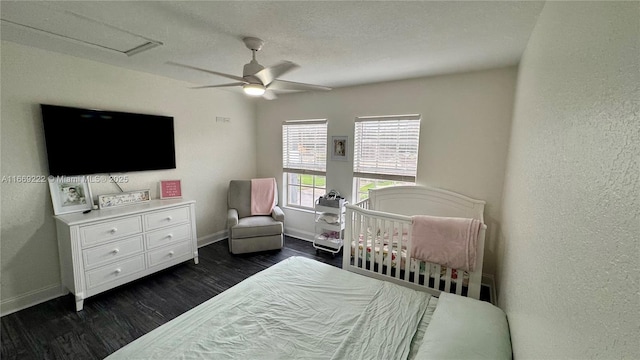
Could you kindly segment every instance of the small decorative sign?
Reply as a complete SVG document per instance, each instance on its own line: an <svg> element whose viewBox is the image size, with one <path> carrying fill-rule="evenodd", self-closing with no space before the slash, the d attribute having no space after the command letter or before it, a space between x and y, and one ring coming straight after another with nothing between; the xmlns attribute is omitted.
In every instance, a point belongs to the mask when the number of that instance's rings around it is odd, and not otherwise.
<svg viewBox="0 0 640 360"><path fill-rule="evenodd" d="M103 195L98 196L99 209L103 209L127 205L137 204L143 202L148 202L150 199L150 190L140 190L113 194Z"/></svg>
<svg viewBox="0 0 640 360"><path fill-rule="evenodd" d="M181 187L181 180L161 180L160 183L160 199L182 198Z"/></svg>

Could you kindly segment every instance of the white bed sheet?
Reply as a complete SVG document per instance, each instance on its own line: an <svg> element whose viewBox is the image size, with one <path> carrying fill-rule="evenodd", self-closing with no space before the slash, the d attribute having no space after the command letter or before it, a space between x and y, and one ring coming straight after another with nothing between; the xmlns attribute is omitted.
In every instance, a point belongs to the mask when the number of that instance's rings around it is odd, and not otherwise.
<svg viewBox="0 0 640 360"><path fill-rule="evenodd" d="M300 257L291 257L251 277L195 308L145 335L110 355L107 359L342 359L406 359L415 356L438 299L426 293L345 271L313 260Z"/></svg>

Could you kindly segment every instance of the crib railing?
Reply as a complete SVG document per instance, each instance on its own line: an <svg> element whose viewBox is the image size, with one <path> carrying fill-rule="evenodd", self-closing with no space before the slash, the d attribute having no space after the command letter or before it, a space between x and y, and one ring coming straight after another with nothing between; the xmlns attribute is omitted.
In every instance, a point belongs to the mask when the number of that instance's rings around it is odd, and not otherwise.
<svg viewBox="0 0 640 360"><path fill-rule="evenodd" d="M355 207L357 208L366 209L370 209L370 202L368 198L367 199L361 200L361 201L354 204Z"/></svg>
<svg viewBox="0 0 640 360"><path fill-rule="evenodd" d="M487 226L483 225L479 236L475 271L467 274L462 270L453 269L411 258L409 255L412 249L411 238L412 227L411 217L368 209L369 202L365 200L354 205L346 205L346 214L345 242L343 246L343 269L358 273L363 275L397 283L401 285L420 290L427 291L437 296L443 291L479 299L482 270L482 261L484 249L484 233Z"/></svg>

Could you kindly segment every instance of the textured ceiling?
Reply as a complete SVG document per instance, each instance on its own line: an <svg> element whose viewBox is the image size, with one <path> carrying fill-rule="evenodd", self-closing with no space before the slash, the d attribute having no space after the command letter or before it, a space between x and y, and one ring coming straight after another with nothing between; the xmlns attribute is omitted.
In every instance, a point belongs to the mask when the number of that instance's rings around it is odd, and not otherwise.
<svg viewBox="0 0 640 360"><path fill-rule="evenodd" d="M247 36L259 37L265 41L264 49L257 53L257 60L266 67L286 59L302 66L283 76L284 80L339 87L512 65L518 63L544 2L498 2L418 1L408 2L386 1L331 2L311 1L280 2L218 1L3 1L0 5L2 39L105 63L191 82L198 85L220 84L230 82L225 78L167 65L167 61L183 63L220 72L241 76L243 65L251 59L251 53L240 40ZM148 41L162 42L160 46L129 56L121 52ZM68 38L79 38L119 50L114 51ZM65 37L54 35L50 32L62 33Z"/></svg>

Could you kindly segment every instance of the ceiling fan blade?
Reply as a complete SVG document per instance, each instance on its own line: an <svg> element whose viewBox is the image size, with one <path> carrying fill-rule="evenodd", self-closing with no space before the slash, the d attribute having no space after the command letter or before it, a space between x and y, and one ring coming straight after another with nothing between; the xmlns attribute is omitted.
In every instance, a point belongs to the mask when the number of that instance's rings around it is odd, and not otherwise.
<svg viewBox="0 0 640 360"><path fill-rule="evenodd" d="M210 85L194 87L191 87L191 89L195 89L212 88L224 87L241 86L245 84L244 82L235 82L237 83L232 83L216 85Z"/></svg>
<svg viewBox="0 0 640 360"><path fill-rule="evenodd" d="M307 84L288 81L282 80L275 80L267 86L268 89L273 90L321 90L325 91L332 90L332 88L318 85Z"/></svg>
<svg viewBox="0 0 640 360"><path fill-rule="evenodd" d="M165 62L168 64L172 65L186 68L194 70L200 71L211 74L226 77L234 80L241 81L243 84L248 83L241 77L229 74L213 71L196 67L188 65L172 62Z"/></svg>
<svg viewBox="0 0 640 360"><path fill-rule="evenodd" d="M267 90L263 95L262 97L267 100L273 100L277 98L276 94L272 91Z"/></svg>
<svg viewBox="0 0 640 360"><path fill-rule="evenodd" d="M288 72L294 70L300 66L290 61L284 61L277 64L263 69L252 76L257 77L261 81L263 85L267 86L271 83L277 78Z"/></svg>

